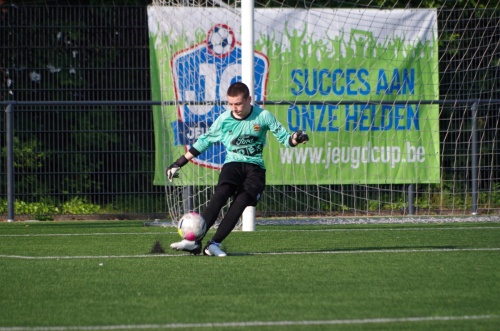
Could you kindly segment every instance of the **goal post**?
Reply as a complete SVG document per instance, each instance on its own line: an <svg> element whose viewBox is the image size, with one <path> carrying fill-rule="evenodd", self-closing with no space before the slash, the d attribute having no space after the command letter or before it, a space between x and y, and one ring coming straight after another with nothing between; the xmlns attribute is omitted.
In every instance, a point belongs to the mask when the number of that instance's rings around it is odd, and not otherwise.
<svg viewBox="0 0 500 331"><path fill-rule="evenodd" d="M254 0L241 0L241 10L242 50L242 82L246 84L249 88L251 97L254 98L254 77L255 73L254 66ZM244 211L241 218L242 227L242 231L255 231L255 212L256 210L254 206L247 206Z"/></svg>

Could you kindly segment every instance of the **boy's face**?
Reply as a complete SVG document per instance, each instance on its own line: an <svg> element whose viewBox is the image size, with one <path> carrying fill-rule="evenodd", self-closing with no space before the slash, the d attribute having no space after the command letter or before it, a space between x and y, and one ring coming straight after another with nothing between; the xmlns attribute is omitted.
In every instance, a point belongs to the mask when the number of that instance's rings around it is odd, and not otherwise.
<svg viewBox="0 0 500 331"><path fill-rule="evenodd" d="M240 119L245 118L250 112L252 108L251 103L251 96L246 97L245 99L243 95L239 95L234 97L229 96L227 97L229 105L230 108L234 117Z"/></svg>

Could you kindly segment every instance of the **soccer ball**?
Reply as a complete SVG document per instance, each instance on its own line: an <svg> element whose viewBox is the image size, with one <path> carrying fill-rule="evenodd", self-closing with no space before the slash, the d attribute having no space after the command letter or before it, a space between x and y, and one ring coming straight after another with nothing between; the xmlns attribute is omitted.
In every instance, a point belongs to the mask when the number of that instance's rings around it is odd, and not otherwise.
<svg viewBox="0 0 500 331"><path fill-rule="evenodd" d="M178 232L182 238L188 240L193 241L201 239L205 233L206 229L206 225L205 221L202 216L195 212L191 212L182 216L178 224Z"/></svg>
<svg viewBox="0 0 500 331"><path fill-rule="evenodd" d="M236 42L235 36L233 31L227 25L223 24L216 24L208 33L207 41L208 45L208 49L213 55L218 56L222 56L229 53L234 47Z"/></svg>

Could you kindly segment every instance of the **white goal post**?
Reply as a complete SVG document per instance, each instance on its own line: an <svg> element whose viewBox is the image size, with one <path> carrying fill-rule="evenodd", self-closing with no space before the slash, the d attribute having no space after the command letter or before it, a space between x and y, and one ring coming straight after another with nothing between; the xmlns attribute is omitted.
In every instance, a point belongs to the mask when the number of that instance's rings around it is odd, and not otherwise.
<svg viewBox="0 0 500 331"><path fill-rule="evenodd" d="M254 7L253 0L241 0L241 19L242 41L242 80L249 88L252 99L254 96ZM244 211L241 218L242 227L242 231L255 231L255 213L256 207L252 206L248 206Z"/></svg>

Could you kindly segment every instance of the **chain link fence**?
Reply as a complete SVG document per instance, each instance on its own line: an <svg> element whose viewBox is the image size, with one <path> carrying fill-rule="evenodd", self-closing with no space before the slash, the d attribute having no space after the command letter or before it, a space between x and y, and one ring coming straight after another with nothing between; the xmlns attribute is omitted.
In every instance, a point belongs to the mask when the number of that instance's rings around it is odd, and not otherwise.
<svg viewBox="0 0 500 331"><path fill-rule="evenodd" d="M12 103L12 141L13 151L12 178L8 178L7 166L0 168L0 218L6 219L9 179L13 184L16 219L132 219L154 219L167 217L164 187L153 185L155 143L151 108L148 22L146 6L12 6L3 8L0 21L2 34L0 66L1 99L3 108ZM500 209L500 160L499 141L500 57L497 48L492 48L490 39L499 37L499 11L484 11L441 10L438 15L447 19L439 21L441 94L446 103L440 107L441 119L442 183L438 185L418 185L414 189L418 214L470 214L475 198L480 213L497 213ZM408 208L407 185L269 186L258 208L259 216L403 215ZM483 100L477 111L478 140L477 187L471 185L473 151L471 144L473 137L472 100ZM7 111L0 117L0 139L2 164L7 158ZM471 26L461 26L463 22L475 23L475 32L458 43L456 34L466 35ZM470 103L451 102L471 99Z"/></svg>

